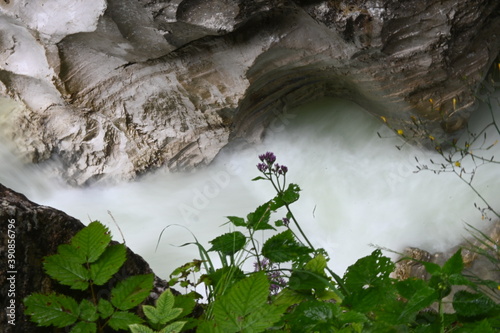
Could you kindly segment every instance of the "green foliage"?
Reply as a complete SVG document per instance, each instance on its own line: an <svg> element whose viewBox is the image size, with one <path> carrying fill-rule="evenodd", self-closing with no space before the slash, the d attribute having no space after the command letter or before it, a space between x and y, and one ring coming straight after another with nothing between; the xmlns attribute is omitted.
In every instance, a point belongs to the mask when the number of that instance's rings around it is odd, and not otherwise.
<svg viewBox="0 0 500 333"><path fill-rule="evenodd" d="M154 274L131 276L121 281L111 289L111 299L97 298L98 287L108 283L117 272L126 260L126 247L121 244L111 244L111 236L107 228L98 222L92 222L76 234L71 240L69 244L60 245L56 254L44 258L44 268L47 274L60 283L68 286L72 289L80 290L88 293L88 297L78 301L68 295L34 293L24 299L26 310L32 321L41 326L72 327L71 332L100 332L107 326L117 330L127 330L129 325L143 323L142 319L130 311L145 300L153 286Z"/></svg>
<svg viewBox="0 0 500 333"><path fill-rule="evenodd" d="M260 156L261 162L258 167L262 175L253 179L269 181L276 191L275 197L259 206L245 217L227 216L232 230L212 239L208 251L197 239L192 244L197 246L200 257L174 270L170 276L169 286L179 285L186 289L204 285L207 289L208 303L197 306L198 294L194 291L181 295L174 295L169 288L159 296L154 305L142 305L143 319L134 310L148 297L155 277L151 274L131 276L120 281L110 289L109 298L97 298L97 288L109 282L125 261L126 249L122 244L112 244L108 230L98 222L94 222L74 236L70 243L59 246L57 254L45 258L44 269L53 279L73 289L88 292L89 296L78 301L65 295L35 293L25 299L26 313L40 326L68 327L73 332L101 332L107 327L116 330L129 330L134 333L161 333L186 331L192 329L202 333L259 332L269 331L284 332L375 332L498 332L500 328L500 307L484 289L498 290L499 281L484 281L466 276L460 249L441 266L435 263L421 262L431 277L427 280L412 278L400 281L390 277L396 265L378 249L349 267L342 278L328 268L329 258L324 249L314 247L301 228L289 206L300 198L298 185L286 183L285 178L288 168L275 162L275 154L267 153ZM487 251L481 253L498 265L498 258L491 254L498 250L498 245L479 231L476 237ZM255 272L243 272L243 262L254 259ZM273 232L266 236L262 246L256 239L256 232ZM443 304L451 301L454 312L444 313ZM217 254L222 266L217 268L210 257ZM203 267L205 271L197 281L191 280ZM277 214L282 217L270 225L271 218ZM194 318L195 308L201 312Z"/></svg>
<svg viewBox="0 0 500 333"><path fill-rule="evenodd" d="M154 333L159 332L163 333L172 332L180 332L186 322L184 321L179 321L171 322L180 316L184 312L183 308L178 308L174 307L175 302L175 298L170 290L165 290L157 300L155 306L144 305L143 310L148 322L149 326L138 324L133 324L129 326L132 333ZM151 327L155 328L157 331L150 328Z"/></svg>
<svg viewBox="0 0 500 333"><path fill-rule="evenodd" d="M222 296L214 301L211 305L213 308L213 322L200 325L199 332L209 332L218 331L230 333L231 332L262 332L280 319L283 309L277 306L271 305L267 303L269 292L269 282L264 272L259 272L251 275L235 284Z"/></svg>

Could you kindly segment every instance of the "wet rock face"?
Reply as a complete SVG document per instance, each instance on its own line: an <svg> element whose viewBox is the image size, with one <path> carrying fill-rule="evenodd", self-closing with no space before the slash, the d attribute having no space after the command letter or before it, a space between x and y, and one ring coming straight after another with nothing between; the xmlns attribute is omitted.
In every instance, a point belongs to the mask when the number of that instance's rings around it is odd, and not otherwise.
<svg viewBox="0 0 500 333"><path fill-rule="evenodd" d="M474 95L500 50L500 4L497 0L393 1L309 1L263 0L259 1L195 0L111 0L106 3L97 1L80 9L84 25L68 19L69 14L38 2L33 7L21 5L27 1L0 5L2 33L0 37L0 93L21 103L6 116L6 135L29 160L37 162L53 157L61 162L61 173L71 183L79 185L107 178L130 179L149 169L163 167L173 170L182 170L209 163L229 141L240 138L254 143L261 138L267 125L287 107L291 107L325 96L338 96L354 100L375 115L384 116L393 128L408 130L411 125L410 116L422 117L435 137L452 136L463 127L476 105ZM42 12L34 22L35 13L28 8Z"/></svg>

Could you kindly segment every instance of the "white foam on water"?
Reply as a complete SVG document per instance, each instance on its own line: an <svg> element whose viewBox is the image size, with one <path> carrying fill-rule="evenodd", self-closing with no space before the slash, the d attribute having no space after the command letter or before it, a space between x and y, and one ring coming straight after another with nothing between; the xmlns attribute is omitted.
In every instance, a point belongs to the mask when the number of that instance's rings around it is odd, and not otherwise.
<svg viewBox="0 0 500 333"><path fill-rule="evenodd" d="M439 158L435 152L425 152L405 144L401 150L395 148L404 142L387 129L381 122L353 103L341 100L325 99L287 112L272 123L263 143L252 147L223 150L210 167L202 168L193 173L170 173L159 171L143 177L137 181L115 185L98 185L83 189L71 188L49 179L45 169L22 165L6 148L2 147L1 183L27 195L33 201L60 209L86 223L97 219L110 227L115 239L121 241L121 236L108 213L110 211L122 231L128 246L147 260L159 276L166 278L173 269L199 256L195 246L178 247L193 240L193 235L208 248L208 241L221 234L232 230L224 216L244 216L274 196L271 185L265 181L252 182L251 179L259 175L256 165L259 161L257 156L267 151L275 152L278 163L288 166L287 181L299 184L302 190L300 200L292 205L292 209L312 242L318 247L323 247L331 254L331 267L340 274L358 259L374 250L372 243L398 251L407 245L434 251L441 251L460 242L465 234L465 222L480 227L486 225L473 203L483 204L469 187L455 175L446 173L438 175L428 172L416 173L415 155L422 161ZM498 211L500 189L497 182L498 171L491 165L480 169L474 184ZM164 230L156 252L157 241L162 230ZM275 216L278 220L284 216L284 212ZM377 132L383 133L384 139L378 137ZM261 244L266 236L259 236Z"/></svg>

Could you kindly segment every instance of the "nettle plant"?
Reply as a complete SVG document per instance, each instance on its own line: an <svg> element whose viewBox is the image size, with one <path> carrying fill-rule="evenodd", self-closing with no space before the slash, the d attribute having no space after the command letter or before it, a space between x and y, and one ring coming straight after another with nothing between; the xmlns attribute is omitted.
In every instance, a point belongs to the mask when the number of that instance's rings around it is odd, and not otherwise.
<svg viewBox="0 0 500 333"><path fill-rule="evenodd" d="M33 294L25 300L28 313L38 325L73 326L73 332L94 332L108 326L116 330L129 330L133 332L170 332L193 331L204 333L260 332L268 331L279 332L476 332L487 333L500 331L500 307L485 290L485 286L494 290L499 282L469 278L464 272L464 264L459 250L443 266L422 262L431 277L427 280L412 278L401 281L390 277L396 265L378 249L350 266L341 278L328 267L329 257L324 249L316 248L307 237L290 208L300 198L300 186L287 182L288 168L277 163L274 153L268 152L259 156L260 162L257 167L261 175L253 179L270 183L276 191L275 196L244 217L228 216L228 223L232 230L211 240L208 250L195 238L195 242L184 244L197 246L201 258L178 268L171 274L169 284L185 288L203 285L206 289L207 301L197 307L203 309L194 318L195 291L178 297L167 291L157 300L156 307L142 306L145 319L130 311L144 300L152 286L152 275L141 275L124 279L113 288L109 299L97 299L94 287L106 283L124 261L124 245L109 245L110 236L101 224L93 223L76 235L70 245L61 245L58 254L47 258L44 265L47 273L57 280L75 289L90 290L90 297L78 301L67 296ZM455 293L451 300L455 312L445 313L444 307L455 285L463 289ZM255 271L245 272L243 266L248 259L254 263ZM190 275L204 270L204 274L196 281L190 281ZM267 238L261 246L256 235L265 231ZM219 259L220 265L215 265L213 254Z"/></svg>
<svg viewBox="0 0 500 333"><path fill-rule="evenodd" d="M147 274L131 276L120 281L107 292L101 292L119 270L126 260L126 247L122 244L111 244L111 236L107 228L95 220L76 234L69 244L60 245L56 254L44 258L43 266L45 271L52 279L75 290L83 291L86 296L78 300L70 296L52 293L48 294L34 293L24 299L25 311L38 326L54 326L60 328L66 327L71 332L104 332L108 328L119 331L129 330L135 333L146 333L155 332L151 327L161 332L179 332L187 321L173 321L185 316L195 305L194 299L174 297L170 290L163 292L156 301L156 306L144 305L142 309L146 319L138 317L135 310L149 295L153 287L154 274ZM102 294L110 295L110 298L98 297ZM174 307L175 303L182 304L182 308Z"/></svg>

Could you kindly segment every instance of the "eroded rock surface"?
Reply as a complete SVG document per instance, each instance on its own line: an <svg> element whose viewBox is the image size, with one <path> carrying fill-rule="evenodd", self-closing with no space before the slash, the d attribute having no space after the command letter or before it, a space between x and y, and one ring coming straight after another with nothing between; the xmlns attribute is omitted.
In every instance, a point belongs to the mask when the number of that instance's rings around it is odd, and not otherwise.
<svg viewBox="0 0 500 333"><path fill-rule="evenodd" d="M392 127L409 131L412 116L421 116L436 139L453 135L465 125L476 104L474 95L500 50L500 4L497 0L391 1L309 1L263 0L259 1L195 0L123 0L95 1L82 7L80 1L24 1L0 3L2 34L0 38L0 94L20 102L4 119L6 136L29 161L37 162L56 157L61 163L61 172L69 182L78 185L106 178L129 179L149 169L163 167L173 170L182 170L209 163L229 141L239 138L253 142L260 140L268 123L286 108L325 96L341 96L355 101L377 116L384 116ZM64 2L68 11L60 10L57 5Z"/></svg>

